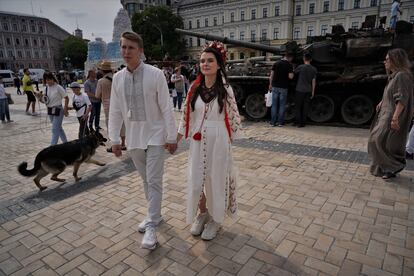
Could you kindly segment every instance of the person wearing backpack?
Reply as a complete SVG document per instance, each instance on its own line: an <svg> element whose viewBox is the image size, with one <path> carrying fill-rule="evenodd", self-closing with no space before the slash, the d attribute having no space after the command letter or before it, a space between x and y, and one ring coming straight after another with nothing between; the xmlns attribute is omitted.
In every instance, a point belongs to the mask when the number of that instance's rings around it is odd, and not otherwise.
<svg viewBox="0 0 414 276"><path fill-rule="evenodd" d="M101 99L103 107L105 116L105 123L108 130L109 113L110 101L113 75L112 66L110 61L103 61L99 68L103 73L103 77L98 80L96 91L96 98ZM125 138L125 127L123 123L120 133L121 141L121 149L126 151ZM112 152L112 147L107 148L107 152Z"/></svg>

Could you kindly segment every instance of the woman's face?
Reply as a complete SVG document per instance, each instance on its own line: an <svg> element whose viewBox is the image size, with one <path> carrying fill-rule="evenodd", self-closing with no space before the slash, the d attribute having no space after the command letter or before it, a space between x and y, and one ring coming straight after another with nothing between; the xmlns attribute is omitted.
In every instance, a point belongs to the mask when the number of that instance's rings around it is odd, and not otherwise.
<svg viewBox="0 0 414 276"><path fill-rule="evenodd" d="M52 79L45 79L47 85L51 86L55 84L55 81Z"/></svg>
<svg viewBox="0 0 414 276"><path fill-rule="evenodd" d="M391 63L389 57L389 55L387 54L384 61L385 69L387 70L391 70Z"/></svg>
<svg viewBox="0 0 414 276"><path fill-rule="evenodd" d="M201 55L200 60L200 66L202 74L206 76L211 76L216 75L218 70L219 70L219 66L216 59L215 55L212 53L207 52L203 52Z"/></svg>

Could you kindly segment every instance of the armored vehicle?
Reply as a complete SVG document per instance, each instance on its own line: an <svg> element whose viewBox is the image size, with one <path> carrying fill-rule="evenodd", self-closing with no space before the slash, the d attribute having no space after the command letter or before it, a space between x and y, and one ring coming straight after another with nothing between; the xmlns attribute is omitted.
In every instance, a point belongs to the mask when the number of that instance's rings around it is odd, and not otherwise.
<svg viewBox="0 0 414 276"><path fill-rule="evenodd" d="M383 62L388 50L394 48L402 48L406 50L412 62L414 58L414 41L413 24L399 20L395 34L381 28L374 28L365 22L362 29L350 29L347 33L341 25L332 26L332 32L323 36L309 37L305 45L297 45L294 40L277 47L230 39L226 37L204 34L179 29L175 30L182 34L203 38L210 41L215 40L228 44L262 51L275 54L273 57L260 57L228 62L228 73L230 83L234 89L239 106L250 119L261 119L267 116L268 111L264 103L264 96L269 86L269 76L272 64L287 51L294 54L294 66L301 64L303 52L309 52L313 59L312 64L318 69L317 86L309 115L310 120L318 123L333 122L341 122L352 125L363 125L368 123L373 117L376 105L381 99L387 78ZM293 104L295 83L292 82L288 95L286 114L286 120L294 119Z"/></svg>

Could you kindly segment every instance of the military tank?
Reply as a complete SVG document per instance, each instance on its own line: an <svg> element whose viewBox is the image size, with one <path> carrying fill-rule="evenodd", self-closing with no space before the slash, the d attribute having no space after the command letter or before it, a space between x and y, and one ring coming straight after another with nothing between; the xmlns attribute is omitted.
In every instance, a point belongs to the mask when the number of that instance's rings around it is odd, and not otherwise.
<svg viewBox="0 0 414 276"><path fill-rule="evenodd" d="M388 50L394 48L402 48L406 50L412 62L414 58L414 41L413 24L403 21L398 21L395 33L389 32L383 28L373 28L364 23L363 28L350 30L346 32L341 25L332 26L332 32L322 36L308 37L305 45L297 45L295 41L290 41L278 47L231 39L224 37L199 33L180 29L175 30L181 34L203 38L210 41L217 40L229 45L244 47L274 54L273 57L259 57L233 61L229 61L227 65L227 73L231 84L235 91L237 101L242 111L251 119L257 120L265 118L269 112L264 103L264 95L268 92L270 70L273 63L285 53L289 52L294 54L294 66L301 65L303 53L307 52L311 53L313 59L312 63L318 70L316 90L309 115L310 120L317 123L338 122L356 126L365 125L370 122L374 114L376 105L381 99L387 78L383 62ZM294 93L295 83L293 80L289 90L285 117L287 121L294 119Z"/></svg>

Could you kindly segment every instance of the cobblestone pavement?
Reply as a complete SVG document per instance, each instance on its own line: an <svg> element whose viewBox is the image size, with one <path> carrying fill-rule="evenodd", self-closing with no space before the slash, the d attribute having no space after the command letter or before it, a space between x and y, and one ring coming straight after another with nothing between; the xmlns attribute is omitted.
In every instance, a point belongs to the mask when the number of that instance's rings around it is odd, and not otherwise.
<svg viewBox="0 0 414 276"><path fill-rule="evenodd" d="M396 179L385 181L369 175L366 148L368 130L314 126L299 129L291 127L273 128L264 123L245 123L244 137L235 143L234 154L240 173L239 190L239 216L235 221L227 218L217 238L209 243L189 234L189 225L185 224L187 145L181 143L179 152L167 158L165 170L163 208L164 223L160 225L158 233L160 247L152 252L139 248L142 235L137 232L137 225L145 216L146 206L140 179L127 156L118 159L110 155L102 147L98 150L97 159L106 161L106 166L83 165L80 170L81 182L74 183L71 167L62 175L68 182L57 184L46 178L41 182L50 188L40 194L31 179L20 176L16 170L18 164L26 160L31 168L36 153L49 144L51 136L43 109L40 118L24 115L25 97L14 95L15 105L10 106L13 123L0 126L0 161L0 275L261 275L414 275L414 164L409 160L407 168ZM76 138L78 124L73 114L64 120L64 128L70 140Z"/></svg>

